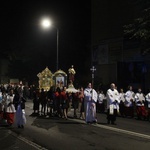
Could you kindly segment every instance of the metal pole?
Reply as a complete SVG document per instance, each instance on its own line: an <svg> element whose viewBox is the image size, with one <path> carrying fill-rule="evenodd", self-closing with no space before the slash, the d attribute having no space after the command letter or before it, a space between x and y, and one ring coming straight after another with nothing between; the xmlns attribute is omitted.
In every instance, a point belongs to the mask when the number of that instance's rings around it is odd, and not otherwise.
<svg viewBox="0 0 150 150"><path fill-rule="evenodd" d="M94 88L94 73L92 73L92 88Z"/></svg>
<svg viewBox="0 0 150 150"><path fill-rule="evenodd" d="M56 72L58 70L59 66L59 29L57 27L57 52L56 65Z"/></svg>
<svg viewBox="0 0 150 150"><path fill-rule="evenodd" d="M96 69L93 65L91 69L90 69L92 72L92 88L94 88L94 73L96 70Z"/></svg>

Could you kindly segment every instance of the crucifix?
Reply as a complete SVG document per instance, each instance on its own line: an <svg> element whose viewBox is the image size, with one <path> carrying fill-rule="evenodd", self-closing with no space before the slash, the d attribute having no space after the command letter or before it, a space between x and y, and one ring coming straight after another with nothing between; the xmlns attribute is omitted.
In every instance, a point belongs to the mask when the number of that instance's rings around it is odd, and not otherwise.
<svg viewBox="0 0 150 150"><path fill-rule="evenodd" d="M92 87L94 87L94 73L96 70L96 69L93 65L91 69L90 69L92 72Z"/></svg>

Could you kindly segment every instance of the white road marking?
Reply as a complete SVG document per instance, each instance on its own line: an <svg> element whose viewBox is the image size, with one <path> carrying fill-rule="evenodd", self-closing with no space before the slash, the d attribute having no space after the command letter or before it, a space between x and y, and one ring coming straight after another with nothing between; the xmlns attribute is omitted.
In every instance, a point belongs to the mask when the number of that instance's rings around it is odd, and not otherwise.
<svg viewBox="0 0 150 150"><path fill-rule="evenodd" d="M150 135L142 134L143 133L134 132L126 130L113 127L104 125L96 124L90 124L93 126L105 129L118 132L121 133L122 133L134 136L146 139L150 140ZM85 121L76 119L74 119L72 120L77 121L75 122L85 123ZM73 119L69 119L70 120L71 120Z"/></svg>
<svg viewBox="0 0 150 150"><path fill-rule="evenodd" d="M27 139L19 135L19 137L14 131L13 133L10 129L9 131L9 134L13 135L14 137L24 142L29 145L30 145L36 149L39 150L49 150L45 148L31 141L30 141Z"/></svg>
<svg viewBox="0 0 150 150"><path fill-rule="evenodd" d="M140 133L126 130L113 127L99 124L92 124L93 126L105 129L118 132L121 133L122 133L134 136L141 138L147 139L150 140L150 135ZM84 120L74 119L69 119L68 117L68 120L75 121L81 123L85 123L86 124Z"/></svg>

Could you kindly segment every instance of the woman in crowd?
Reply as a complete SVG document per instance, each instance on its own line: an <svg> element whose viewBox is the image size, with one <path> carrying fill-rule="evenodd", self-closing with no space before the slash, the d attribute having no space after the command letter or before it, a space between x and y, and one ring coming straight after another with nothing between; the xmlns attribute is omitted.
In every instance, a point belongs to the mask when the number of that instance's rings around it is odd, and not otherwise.
<svg viewBox="0 0 150 150"><path fill-rule="evenodd" d="M56 101L54 97L55 93L54 95L55 91L53 86L51 87L50 87L49 91L48 91L46 96L47 102L47 115L50 114L48 115L53 116L55 111L56 114Z"/></svg>
<svg viewBox="0 0 150 150"><path fill-rule="evenodd" d="M47 104L46 93L42 87L40 94L39 93L39 98L41 105L41 115L44 115L45 117L46 113L46 106Z"/></svg>
<svg viewBox="0 0 150 150"><path fill-rule="evenodd" d="M79 99L78 95L79 97L79 92L78 91L74 93L72 93L73 99L72 98L74 112L74 118L77 118L77 112L79 100Z"/></svg>
<svg viewBox="0 0 150 150"><path fill-rule="evenodd" d="M61 98L60 100L61 96L61 89L58 87L57 87L54 93L54 100L56 104L56 116L61 117L62 117L61 106L61 100L60 102Z"/></svg>
<svg viewBox="0 0 150 150"><path fill-rule="evenodd" d="M23 98L23 93L20 91L16 91L15 94L14 101L16 112L16 120L18 128L24 128L24 126L26 123L25 108L25 103L26 101L24 97Z"/></svg>
<svg viewBox="0 0 150 150"><path fill-rule="evenodd" d="M72 92L68 92L67 94L68 96L68 100L69 104L67 113L69 113L71 110L73 99L73 97Z"/></svg>
<svg viewBox="0 0 150 150"><path fill-rule="evenodd" d="M63 88L60 94L61 107L62 111L62 117L66 119L67 119L67 115L68 103L68 99L66 91L66 87L63 87Z"/></svg>
<svg viewBox="0 0 150 150"><path fill-rule="evenodd" d="M39 89L35 89L37 90L33 91L33 110L34 112L32 113L37 114L39 114Z"/></svg>
<svg viewBox="0 0 150 150"><path fill-rule="evenodd" d="M80 115L80 119L85 119L84 108L84 91L83 87L81 87L79 93L79 107ZM81 106L80 107L80 105L81 105Z"/></svg>

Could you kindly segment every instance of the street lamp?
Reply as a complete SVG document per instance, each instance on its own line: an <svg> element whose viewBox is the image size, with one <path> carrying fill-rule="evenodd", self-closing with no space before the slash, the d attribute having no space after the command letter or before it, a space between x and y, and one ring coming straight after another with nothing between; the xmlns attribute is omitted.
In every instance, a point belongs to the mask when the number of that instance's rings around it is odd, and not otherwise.
<svg viewBox="0 0 150 150"><path fill-rule="evenodd" d="M54 27L57 31L57 50L56 63L56 72L58 70L59 66L59 29L57 27L53 26L51 20L47 18L43 19L41 22L41 26L45 28L43 29L49 29L47 28Z"/></svg>

